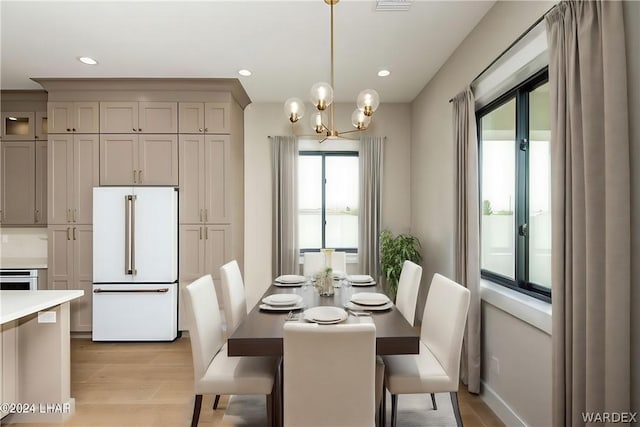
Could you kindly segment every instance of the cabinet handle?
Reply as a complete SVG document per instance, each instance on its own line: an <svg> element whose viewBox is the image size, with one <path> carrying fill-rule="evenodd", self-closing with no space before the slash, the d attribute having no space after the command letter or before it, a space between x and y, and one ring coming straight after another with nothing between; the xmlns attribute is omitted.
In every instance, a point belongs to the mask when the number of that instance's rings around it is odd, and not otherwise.
<svg viewBox="0 0 640 427"><path fill-rule="evenodd" d="M199 214L199 221L202 222L203 222L203 209L200 209Z"/></svg>
<svg viewBox="0 0 640 427"><path fill-rule="evenodd" d="M75 242L76 238L76 227L73 227L73 239Z"/></svg>
<svg viewBox="0 0 640 427"><path fill-rule="evenodd" d="M34 213L34 222L36 222L37 224L38 220L38 210L35 210Z"/></svg>
<svg viewBox="0 0 640 427"><path fill-rule="evenodd" d="M142 183L142 170L138 170L138 183Z"/></svg>
<svg viewBox="0 0 640 427"><path fill-rule="evenodd" d="M76 128L72 128L72 131L75 132L76 132Z"/></svg>
<svg viewBox="0 0 640 427"><path fill-rule="evenodd" d="M70 128L66 128L66 131L69 132L72 130Z"/></svg>
<svg viewBox="0 0 640 427"><path fill-rule="evenodd" d="M142 129L140 128L137 129L139 130L137 131L142 132Z"/></svg>
<svg viewBox="0 0 640 427"><path fill-rule="evenodd" d="M202 231L202 227L199 227L199 238L201 241L203 237L202 233L203 235Z"/></svg>
<svg viewBox="0 0 640 427"><path fill-rule="evenodd" d="M73 212L73 222L76 223L77 221L77 209L74 209Z"/></svg>
<svg viewBox="0 0 640 427"><path fill-rule="evenodd" d="M208 240L208 229L207 227L203 227L205 231L205 240Z"/></svg>
<svg viewBox="0 0 640 427"><path fill-rule="evenodd" d="M133 170L133 183L136 183L136 170Z"/></svg>
<svg viewBox="0 0 640 427"><path fill-rule="evenodd" d="M133 132L136 132L136 128L133 128Z"/></svg>
<svg viewBox="0 0 640 427"><path fill-rule="evenodd" d="M199 132L203 132L203 129L201 128L199 128Z"/></svg>
<svg viewBox="0 0 640 427"><path fill-rule="evenodd" d="M205 128L204 131L207 132L208 132L208 128Z"/></svg>
<svg viewBox="0 0 640 427"><path fill-rule="evenodd" d="M67 222L71 222L71 211L69 208L67 211Z"/></svg>
<svg viewBox="0 0 640 427"><path fill-rule="evenodd" d="M70 235L70 229L71 228L67 227L67 239L68 241L71 240Z"/></svg>
<svg viewBox="0 0 640 427"><path fill-rule="evenodd" d="M205 222L208 222L208 209L206 209L204 210L205 216Z"/></svg>

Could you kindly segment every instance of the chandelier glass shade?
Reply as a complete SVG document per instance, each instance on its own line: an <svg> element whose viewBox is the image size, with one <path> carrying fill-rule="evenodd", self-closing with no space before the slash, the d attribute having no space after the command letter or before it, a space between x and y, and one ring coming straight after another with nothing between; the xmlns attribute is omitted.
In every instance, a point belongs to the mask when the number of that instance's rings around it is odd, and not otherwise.
<svg viewBox="0 0 640 427"><path fill-rule="evenodd" d="M372 116L380 104L379 94L374 89L366 89L360 92L356 100L356 108L352 114L351 121L355 129L342 132L337 131L334 127L334 52L333 9L339 0L323 0L331 7L331 24L330 28L331 40L331 83L323 82L314 83L310 91L310 101L317 111L311 115L310 124L317 135L325 134L325 138L337 138L342 134L366 130L371 122ZM284 106L284 112L292 124L297 123L304 115L305 110L304 103L301 99L293 97L286 100ZM328 114L323 113L328 110Z"/></svg>

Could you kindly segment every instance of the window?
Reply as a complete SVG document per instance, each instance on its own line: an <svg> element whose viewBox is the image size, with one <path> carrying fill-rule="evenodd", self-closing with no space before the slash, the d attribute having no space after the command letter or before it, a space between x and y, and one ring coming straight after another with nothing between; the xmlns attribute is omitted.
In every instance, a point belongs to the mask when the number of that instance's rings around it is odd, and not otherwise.
<svg viewBox="0 0 640 427"><path fill-rule="evenodd" d="M480 163L481 265L482 277L516 289L544 300L551 301L551 264L550 121L548 71L543 70L477 112Z"/></svg>
<svg viewBox="0 0 640 427"><path fill-rule="evenodd" d="M356 252L358 243L359 165L357 152L318 152L300 151L298 168L299 246L302 252L317 250L321 248L333 248L348 252Z"/></svg>

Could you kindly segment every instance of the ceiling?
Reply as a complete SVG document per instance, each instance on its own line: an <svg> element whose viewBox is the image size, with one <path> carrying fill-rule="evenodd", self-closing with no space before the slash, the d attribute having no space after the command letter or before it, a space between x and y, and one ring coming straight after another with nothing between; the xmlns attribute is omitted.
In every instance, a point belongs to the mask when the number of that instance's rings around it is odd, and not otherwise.
<svg viewBox="0 0 640 427"><path fill-rule="evenodd" d="M0 85L2 89L42 89L30 77L96 78L101 77L161 78L239 78L252 102L282 102L293 95L306 100L312 83L330 80L330 8L322 0L260 1L237 0L233 1L20 1L0 0L1 38ZM414 1L408 11L376 12L374 0L342 0L335 8L335 99L340 102L354 102L361 89L374 88L379 92L382 102L411 102L493 4L495 1ZM81 56L91 56L100 62L94 66L84 65L76 59ZM236 73L241 68L252 70L252 77L241 77ZM391 75L384 78L376 76L379 69L390 69Z"/></svg>

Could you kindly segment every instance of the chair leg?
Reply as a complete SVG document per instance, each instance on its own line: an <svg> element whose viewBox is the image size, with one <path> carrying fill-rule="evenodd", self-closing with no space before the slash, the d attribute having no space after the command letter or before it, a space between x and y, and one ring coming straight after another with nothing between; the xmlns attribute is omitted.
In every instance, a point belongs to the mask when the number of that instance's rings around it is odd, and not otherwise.
<svg viewBox="0 0 640 427"><path fill-rule="evenodd" d="M398 395L396 394L397 395L392 394L391 397L392 401L391 422L391 427L396 427L397 409L397 405Z"/></svg>
<svg viewBox="0 0 640 427"><path fill-rule="evenodd" d="M457 393L458 392L452 392L450 393L453 410L455 417L457 426L459 427L463 427L463 424L459 408Z"/></svg>
<svg viewBox="0 0 640 427"><path fill-rule="evenodd" d="M430 396L431 396L432 406L434 410L437 410L437 406L435 397L435 393L431 393Z"/></svg>
<svg viewBox="0 0 640 427"><path fill-rule="evenodd" d="M383 381L382 393L381 402L379 410L379 426L381 427L385 427L386 425L386 386Z"/></svg>
<svg viewBox="0 0 640 427"><path fill-rule="evenodd" d="M198 422L201 408L202 400L202 396L200 393L199 395L195 395L194 407L191 425L191 427L197 427Z"/></svg>
<svg viewBox="0 0 640 427"><path fill-rule="evenodd" d="M213 406L213 410L217 410L219 402L220 396L221 395L215 395Z"/></svg>

